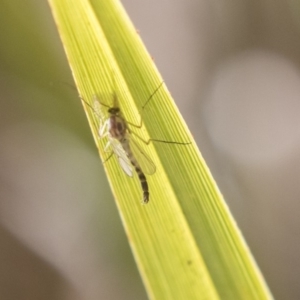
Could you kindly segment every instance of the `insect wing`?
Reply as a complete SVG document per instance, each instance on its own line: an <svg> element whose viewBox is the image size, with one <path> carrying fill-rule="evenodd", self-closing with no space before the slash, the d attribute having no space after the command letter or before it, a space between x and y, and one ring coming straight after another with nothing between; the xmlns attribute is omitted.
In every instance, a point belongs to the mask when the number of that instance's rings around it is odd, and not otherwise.
<svg viewBox="0 0 300 300"><path fill-rule="evenodd" d="M95 112L97 116L98 117L99 117L101 125L102 124L103 124L106 118L105 111L103 107L103 105L101 105L99 100L97 96L95 94L93 97L93 107Z"/></svg>
<svg viewBox="0 0 300 300"><path fill-rule="evenodd" d="M105 111L98 98L96 95L94 95L93 100L93 108L96 115L99 119L99 126L98 133L100 138L103 138L105 135L106 137L107 123L107 118L105 112Z"/></svg>
<svg viewBox="0 0 300 300"><path fill-rule="evenodd" d="M114 152L118 159L118 161L121 167L126 174L131 177L133 176L133 169L129 159L128 158L126 153L123 148L121 144L118 140L111 138L110 140L110 144L112 148L113 152Z"/></svg>
<svg viewBox="0 0 300 300"><path fill-rule="evenodd" d="M130 137L130 147L133 154L141 168L144 173L150 175L154 174L156 170L156 166L155 165L148 155L144 152L136 142L128 135L128 140Z"/></svg>

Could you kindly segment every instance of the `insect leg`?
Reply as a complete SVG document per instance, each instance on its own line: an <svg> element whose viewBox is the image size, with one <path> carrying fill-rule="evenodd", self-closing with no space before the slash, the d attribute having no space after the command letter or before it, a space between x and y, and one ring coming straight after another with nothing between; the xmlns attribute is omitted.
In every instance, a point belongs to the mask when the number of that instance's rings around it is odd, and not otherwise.
<svg viewBox="0 0 300 300"><path fill-rule="evenodd" d="M156 139L151 138L147 140L144 139L136 133L132 131L129 132L134 135L141 141L145 144L148 145L151 143L149 142L158 142L168 144L186 145L188 145L192 143L190 142L182 142L172 141L168 141Z"/></svg>
<svg viewBox="0 0 300 300"><path fill-rule="evenodd" d="M108 157L103 161L102 160L102 164L105 164L113 155L114 154L113 151L110 151L110 153Z"/></svg>
<svg viewBox="0 0 300 300"><path fill-rule="evenodd" d="M145 107L148 103L153 97L161 87L163 85L164 81L162 81L159 85L154 91L142 107L142 109L143 111Z"/></svg>
<svg viewBox="0 0 300 300"><path fill-rule="evenodd" d="M141 128L143 124L142 117L143 112L144 114L144 109L149 102L151 100L161 87L163 85L164 81L162 81L159 85L154 91L148 99L144 104L142 107L142 110L140 114L140 121L138 125L127 121L128 124L136 128Z"/></svg>

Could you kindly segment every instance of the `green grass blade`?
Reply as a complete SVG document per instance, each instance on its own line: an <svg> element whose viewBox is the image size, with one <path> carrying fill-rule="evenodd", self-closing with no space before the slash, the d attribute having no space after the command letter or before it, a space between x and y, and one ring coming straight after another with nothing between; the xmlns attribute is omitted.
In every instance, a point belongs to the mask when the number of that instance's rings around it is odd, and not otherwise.
<svg viewBox="0 0 300 300"><path fill-rule="evenodd" d="M142 112L144 127L134 131L146 140L150 137L163 140L184 142L191 141L190 145L178 145L159 143L152 143L144 147L155 163L157 170L153 176L148 176L150 191L150 204L141 206L142 192L136 175L132 180L124 174L114 157L104 164L105 169L133 252L150 299L272 299L268 289L217 187L171 97L165 86L161 87L142 111L142 107L162 81L149 55L146 51L129 19L118 1L108 0L99 1L77 0L49 0L78 89L83 98L92 105L92 98L96 93L106 104L111 104L113 91L118 95L121 108L127 120L138 125ZM89 106L83 103L101 156L104 161L107 156L103 151L105 143L98 138L98 118Z"/></svg>

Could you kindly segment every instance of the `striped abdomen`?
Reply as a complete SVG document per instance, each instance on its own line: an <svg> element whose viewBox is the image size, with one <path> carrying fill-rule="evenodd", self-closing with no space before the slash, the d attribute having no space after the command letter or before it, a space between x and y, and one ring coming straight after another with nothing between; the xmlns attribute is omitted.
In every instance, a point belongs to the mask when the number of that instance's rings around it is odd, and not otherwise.
<svg viewBox="0 0 300 300"><path fill-rule="evenodd" d="M134 156L130 148L129 141L127 140L123 140L122 144L123 148L125 151L129 160L134 167L137 174L139 178L143 192L143 203L145 204L149 202L149 192L148 185L146 177L141 169L138 162Z"/></svg>

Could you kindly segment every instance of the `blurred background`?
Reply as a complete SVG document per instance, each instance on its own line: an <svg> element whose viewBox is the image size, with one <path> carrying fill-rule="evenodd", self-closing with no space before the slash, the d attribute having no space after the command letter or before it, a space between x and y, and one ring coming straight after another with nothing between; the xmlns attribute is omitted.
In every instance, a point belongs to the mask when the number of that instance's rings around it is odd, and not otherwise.
<svg viewBox="0 0 300 300"><path fill-rule="evenodd" d="M290 0L232 1L191 0L187 1L155 0L150 1L122 0L123 4L138 30L191 130L249 246L276 299L300 299L300 217L300 50L300 3ZM144 289L127 242L104 172L76 91L62 85L62 81L72 83L72 77L47 1L2 0L0 12L0 102L0 295L0 299L89 299L147 299Z"/></svg>

